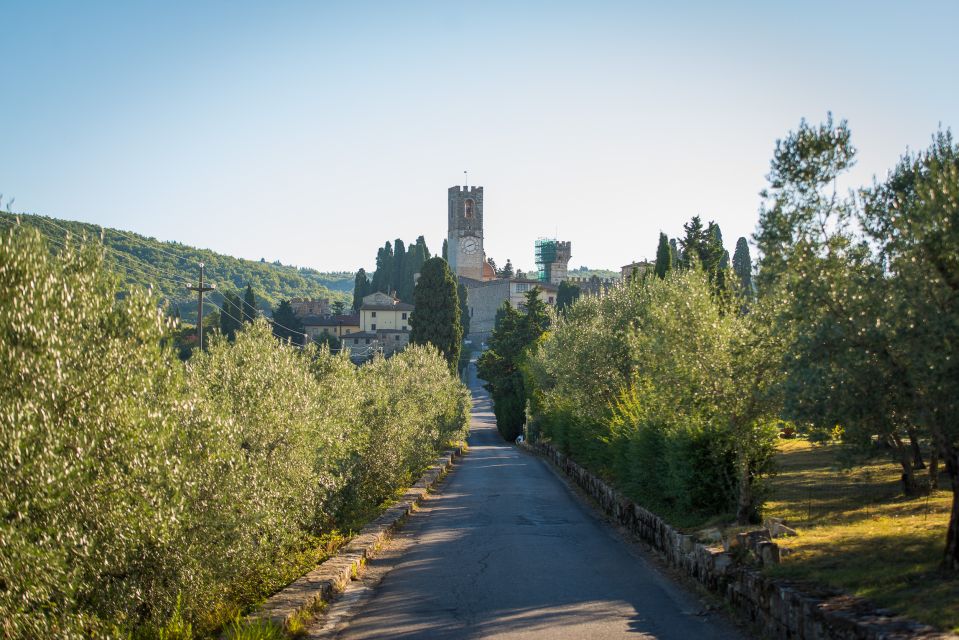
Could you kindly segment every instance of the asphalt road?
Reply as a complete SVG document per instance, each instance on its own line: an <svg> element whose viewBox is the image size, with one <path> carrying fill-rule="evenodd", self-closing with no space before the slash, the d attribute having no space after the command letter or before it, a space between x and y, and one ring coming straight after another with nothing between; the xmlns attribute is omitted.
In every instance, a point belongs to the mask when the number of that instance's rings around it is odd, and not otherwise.
<svg viewBox="0 0 959 640"><path fill-rule="evenodd" d="M637 546L625 541L549 469L546 462L504 442L497 434L488 396L473 379L472 388L474 401L469 454L459 463L440 491L404 526L402 548L392 559L373 560L370 570L381 574L365 596L357 600L336 637L347 639L374 638L625 638L728 639L744 637L719 614L704 611L704 605L662 574Z"/></svg>

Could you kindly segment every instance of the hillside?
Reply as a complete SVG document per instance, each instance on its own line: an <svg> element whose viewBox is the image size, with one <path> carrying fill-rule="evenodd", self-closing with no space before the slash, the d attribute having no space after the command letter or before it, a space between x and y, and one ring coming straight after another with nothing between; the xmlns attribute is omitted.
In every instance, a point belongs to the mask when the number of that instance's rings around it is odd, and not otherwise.
<svg viewBox="0 0 959 640"><path fill-rule="evenodd" d="M322 273L312 269L241 259L173 242L164 242L132 233L91 224L33 215L0 212L0 227L7 228L19 216L21 223L38 228L49 241L53 250L61 247L68 232L75 237L102 238L106 251L105 260L120 275L124 286L153 286L161 297L176 304L183 318L188 321L195 321L197 297L186 289L187 283L194 284L198 277L198 263L205 263L206 280L215 284L218 290L211 295L213 303L219 305L222 300L221 292L244 289L248 283L252 285L261 308L268 312L281 300L296 297L323 298L351 303L355 275L350 272Z"/></svg>

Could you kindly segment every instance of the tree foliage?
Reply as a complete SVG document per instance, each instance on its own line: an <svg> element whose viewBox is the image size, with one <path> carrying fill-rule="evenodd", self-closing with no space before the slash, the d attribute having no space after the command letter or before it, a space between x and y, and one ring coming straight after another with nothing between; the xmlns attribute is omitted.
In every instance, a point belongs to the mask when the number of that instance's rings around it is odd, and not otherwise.
<svg viewBox="0 0 959 640"><path fill-rule="evenodd" d="M539 297L540 291L537 286L526 293L525 313L516 310L506 300L498 313L493 333L488 341L489 349L482 354L477 363L479 377L486 381L485 388L490 391L499 432L508 441L514 441L522 432L525 421L527 394L522 368L532 348L549 327L551 321L546 304Z"/></svg>
<svg viewBox="0 0 959 640"><path fill-rule="evenodd" d="M218 305L223 301L219 291L238 290L250 284L256 290L264 309L292 297L341 299L348 300L353 274L346 272L322 273L310 268L241 259L173 242L164 242L136 234L84 223L32 215L12 215L0 212L0 228L11 226L18 218L21 224L37 228L49 241L50 247L60 247L68 232L75 237L101 238L105 249L104 262L119 278L119 291L152 287L159 297L177 305L184 320L191 323L196 323L197 296L184 288L183 282L196 282L199 262L205 263L207 278L219 288L205 298Z"/></svg>
<svg viewBox="0 0 959 640"><path fill-rule="evenodd" d="M734 514L740 521L756 521L763 500L762 479L770 470L778 398L767 390L780 362L759 312L743 315L729 312L730 303L717 293L703 270L672 270L663 278L645 278L615 289L606 297L582 299L561 318L537 351L530 366L534 415L538 431L585 465L614 480L647 504L668 514Z"/></svg>
<svg viewBox="0 0 959 640"><path fill-rule="evenodd" d="M798 130L776 145L756 240L761 252L757 282L762 296L788 291L790 303L777 318L780 333L790 337L785 383L786 411L788 417L825 429L839 424L844 442L865 451L882 442L902 469L903 491L908 496L922 495L936 486L940 460L944 461L956 497L959 443L956 352L959 336L957 200L959 196L959 152L950 134L940 132L926 152L904 156L885 181L857 194L840 195L835 188L836 179L854 163L855 153L847 123L834 124L831 116L816 128L802 121ZM959 503L955 497L942 564L949 569L959 570ZM922 478L917 472L925 467L921 445L929 449L928 477Z"/></svg>
<svg viewBox="0 0 959 640"><path fill-rule="evenodd" d="M562 313L576 301L581 296L581 288L577 285L571 284L564 280L559 284L556 301L556 308L557 312Z"/></svg>
<svg viewBox="0 0 959 640"><path fill-rule="evenodd" d="M656 255L655 272L660 279L665 278L666 273L673 268L673 257L671 248L669 244L669 240L665 233L660 232L659 241Z"/></svg>
<svg viewBox="0 0 959 640"><path fill-rule="evenodd" d="M458 362L463 336L463 330L460 318L460 301L457 291L457 284L445 260L433 258L424 263L419 280L414 291L414 309L410 317L411 332L410 339L411 344L431 344L439 350L447 360L451 370L455 371Z"/></svg>
<svg viewBox="0 0 959 640"><path fill-rule="evenodd" d="M167 637L171 615L203 637L214 635L217 627L315 563L316 535L350 526L406 483L451 440L462 437L467 423L468 396L435 349L413 346L392 359L360 367L325 350L289 348L275 341L267 321L259 320L237 331L235 343L213 335L208 349L183 365L164 344L172 326L155 297L137 287L117 298L117 280L105 272L101 246L79 246L71 237L55 256L36 232L19 226L0 235L0 473L5 480L0 485L0 618L5 638Z"/></svg>
<svg viewBox="0 0 959 640"><path fill-rule="evenodd" d="M289 341L296 345L300 345L304 344L304 328L301 320L297 316L288 300L283 300L273 312L273 333L278 340L285 341Z"/></svg>

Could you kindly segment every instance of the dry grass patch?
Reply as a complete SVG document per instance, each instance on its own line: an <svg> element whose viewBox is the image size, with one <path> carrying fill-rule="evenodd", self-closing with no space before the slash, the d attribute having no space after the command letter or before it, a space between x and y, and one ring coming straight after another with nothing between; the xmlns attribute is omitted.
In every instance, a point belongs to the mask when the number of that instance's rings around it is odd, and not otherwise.
<svg viewBox="0 0 959 640"><path fill-rule="evenodd" d="M885 459L877 459L845 471L840 464L841 445L815 445L803 440L783 441L778 458L779 473L771 482L772 493L764 509L767 515L785 519L799 533L798 537L781 540L782 545L792 550L781 565L770 570L774 575L835 587L869 599L878 605L942 629L959 632L959 576L945 574L939 570L952 496L950 491L939 490L927 497L907 499L902 493L899 467Z"/></svg>

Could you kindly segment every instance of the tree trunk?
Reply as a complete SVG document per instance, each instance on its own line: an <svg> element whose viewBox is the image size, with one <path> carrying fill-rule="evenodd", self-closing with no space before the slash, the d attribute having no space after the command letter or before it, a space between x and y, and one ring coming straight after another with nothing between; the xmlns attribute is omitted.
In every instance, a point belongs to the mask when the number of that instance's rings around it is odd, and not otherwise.
<svg viewBox="0 0 959 640"><path fill-rule="evenodd" d="M737 524L744 525L752 523L756 520L756 513L753 502L752 481L748 458L744 452L740 452L739 475L739 494L737 510Z"/></svg>
<svg viewBox="0 0 959 640"><path fill-rule="evenodd" d="M903 472L901 476L904 494L908 497L914 497L922 494L916 481L910 451L904 444L897 434L891 434L889 437L890 443L894 450L897 460L902 468Z"/></svg>
<svg viewBox="0 0 959 640"><path fill-rule="evenodd" d="M919 438L916 429L911 427L907 429L910 440L913 459L913 469L925 469L926 467L924 462L919 444Z"/></svg>
<svg viewBox="0 0 959 640"><path fill-rule="evenodd" d="M947 473L951 480L953 497L945 550L942 564L945 569L955 572L959 571L959 450L950 444L943 447L943 455Z"/></svg>
<svg viewBox="0 0 959 640"><path fill-rule="evenodd" d="M930 455L929 474L930 491L936 491L939 487L939 456L940 454L938 445L934 442Z"/></svg>

